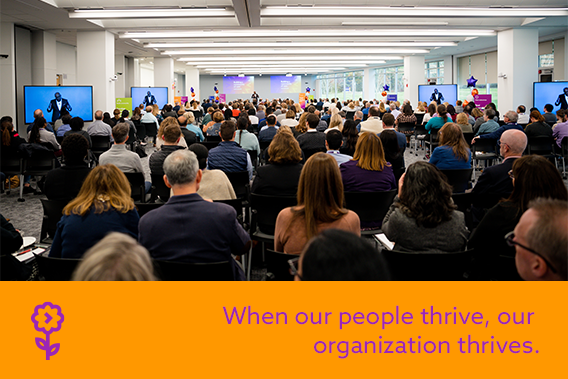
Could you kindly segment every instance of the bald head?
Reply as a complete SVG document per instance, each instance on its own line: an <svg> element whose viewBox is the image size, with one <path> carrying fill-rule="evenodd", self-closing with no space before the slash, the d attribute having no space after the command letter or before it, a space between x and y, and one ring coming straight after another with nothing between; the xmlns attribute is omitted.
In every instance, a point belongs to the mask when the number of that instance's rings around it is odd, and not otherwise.
<svg viewBox="0 0 568 379"><path fill-rule="evenodd" d="M514 129L510 129L505 131L500 138L501 145L502 147L505 143L508 147L509 151L505 153L504 157L512 155L522 155L527 145L527 138L526 134L522 131Z"/></svg>
<svg viewBox="0 0 568 379"><path fill-rule="evenodd" d="M41 109L36 109L34 112L34 118L43 117L43 113Z"/></svg>
<svg viewBox="0 0 568 379"><path fill-rule="evenodd" d="M151 113L153 111L153 107L149 105L146 107L146 112Z"/></svg>
<svg viewBox="0 0 568 379"><path fill-rule="evenodd" d="M97 110L95 113L95 120L102 120L103 118L103 112L101 110Z"/></svg>

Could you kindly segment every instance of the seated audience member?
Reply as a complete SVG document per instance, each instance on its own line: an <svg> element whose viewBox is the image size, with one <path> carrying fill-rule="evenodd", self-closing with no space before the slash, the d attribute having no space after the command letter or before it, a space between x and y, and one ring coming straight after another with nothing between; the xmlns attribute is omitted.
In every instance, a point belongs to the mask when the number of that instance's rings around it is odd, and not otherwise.
<svg viewBox="0 0 568 379"><path fill-rule="evenodd" d="M144 141L146 136L151 137L154 144L156 144L156 138L157 134L160 124L157 117L154 114L154 109L152 105L148 105L145 112L142 116L140 120L141 129L145 130L143 134L138 137L142 140L141 145L147 144ZM175 118L176 114L170 110L173 108L169 105L170 112L164 113L164 118L171 116Z"/></svg>
<svg viewBox="0 0 568 379"><path fill-rule="evenodd" d="M401 112L398 110L397 105L395 102L391 102L389 105L389 110L391 114L395 117L395 119L399 116Z"/></svg>
<svg viewBox="0 0 568 379"><path fill-rule="evenodd" d="M276 125L276 117L273 115L269 115L266 119L266 126L263 127L259 133L258 141L262 142L268 142L272 140L276 134L277 130Z"/></svg>
<svg viewBox="0 0 568 379"><path fill-rule="evenodd" d="M143 169L140 157L137 153L130 151L126 149L126 143L128 139L129 127L128 123L118 123L112 128L114 143L109 150L100 155L99 160L99 164L103 165L106 164L113 164L119 168L122 172L127 173L143 172Z"/></svg>
<svg viewBox="0 0 568 379"><path fill-rule="evenodd" d="M513 191L513 181L509 174L512 169L513 163L519 158L521 158L527 144L527 138L524 132L517 130L507 130L501 136L500 141L500 154L504 159L501 164L496 165L485 168L476 183L472 191L475 195L474 212L480 220L483 212L480 213L481 209L487 208L488 203L492 208L499 198L508 198Z"/></svg>
<svg viewBox="0 0 568 379"><path fill-rule="evenodd" d="M259 119L256 115L256 111L254 107L250 107L247 112L249 120L252 126L253 125L257 125L257 127L259 123Z"/></svg>
<svg viewBox="0 0 568 379"><path fill-rule="evenodd" d="M19 231L15 229L13 225L2 215L0 213L1 227L1 234L0 245L1 243L0 255L10 255L14 253L19 250L23 243L23 238ZM4 266L2 272L4 275Z"/></svg>
<svg viewBox="0 0 568 379"><path fill-rule="evenodd" d="M541 137L553 137L553 132L551 126L546 122L544 117L538 112L540 111L535 110L530 113L530 121L532 122L525 127L525 132L528 138Z"/></svg>
<svg viewBox="0 0 568 379"><path fill-rule="evenodd" d="M250 125L250 122L248 118L241 115L237 120L237 134L235 140L244 150L249 151L256 151L258 157L260 154L260 148L259 141L255 134L249 132L247 129Z"/></svg>
<svg viewBox="0 0 568 379"><path fill-rule="evenodd" d="M554 130L558 124L562 124L568 122L568 110L560 109L556 112L557 122L557 123L552 126L552 130Z"/></svg>
<svg viewBox="0 0 568 379"><path fill-rule="evenodd" d="M133 238L124 234L114 232L109 234L92 247L85 253L81 262L78 266L73 274L72 281L155 281L153 265L149 252Z"/></svg>
<svg viewBox="0 0 568 379"><path fill-rule="evenodd" d="M474 122L472 126L474 134L475 133L476 133L485 121L483 112L479 109L477 108L473 108L471 112L471 115L469 119L470 125L472 117L474 120ZM469 103L466 107L467 110L470 104Z"/></svg>
<svg viewBox="0 0 568 379"><path fill-rule="evenodd" d="M467 114L462 112L457 115L456 119L456 123L461 129L463 133L473 133L473 129L471 124L469 123L468 116Z"/></svg>
<svg viewBox="0 0 568 379"><path fill-rule="evenodd" d="M186 149L178 144L182 136L180 127L175 123L170 123L163 128L163 135L162 136L164 143L159 151L154 152L149 158L149 166L152 175L164 175L163 167L163 163L167 156L178 150Z"/></svg>
<svg viewBox="0 0 568 379"><path fill-rule="evenodd" d="M524 212L528 209L528 205L530 201L540 197L556 199L568 201L568 192L559 172L546 158L536 155L529 155L515 160L510 176L513 180L513 191L507 199L500 202L486 213L478 226L473 232L468 243L468 248L473 249L480 253L485 260L484 266L490 268L501 255L513 257L515 253L514 248L508 247L504 236L513 230ZM486 275L489 273L481 273Z"/></svg>
<svg viewBox="0 0 568 379"><path fill-rule="evenodd" d="M340 149L343 144L343 137L342 133L338 130L334 129L329 131L326 135L326 144L327 154L330 154L337 161L338 165L350 161L354 157L340 153Z"/></svg>
<svg viewBox="0 0 568 379"><path fill-rule="evenodd" d="M36 109L34 112L34 120L38 118L44 118L44 115L42 110L40 109ZM55 132L51 124L49 123L47 123L45 129L50 132L55 134ZM27 128L26 132L29 134L33 126L33 123L32 123L28 125Z"/></svg>
<svg viewBox="0 0 568 379"><path fill-rule="evenodd" d="M278 216L275 228L275 250L290 254L300 254L307 242L323 230L332 228L346 230L360 236L360 219L354 212L343 208L344 200L343 186L337 162L328 154L316 153L309 158L303 168L300 178L297 196L298 206L283 209Z"/></svg>
<svg viewBox="0 0 568 379"><path fill-rule="evenodd" d="M70 123L72 118L71 115L67 114L62 116L61 121L62 121L62 125L57 129L56 134L57 137L63 137L66 132L71 130Z"/></svg>
<svg viewBox="0 0 568 379"><path fill-rule="evenodd" d="M545 122L549 124L549 125L553 125L556 121L556 118L554 113L552 113L554 108L552 104L546 104L544 107L544 114L543 116L545 120ZM532 116L532 112L531 110L531 114Z"/></svg>
<svg viewBox="0 0 568 379"><path fill-rule="evenodd" d="M464 109L462 105L464 103L460 100L457 100L456 103L455 110L456 114L458 114L462 113Z"/></svg>
<svg viewBox="0 0 568 379"><path fill-rule="evenodd" d="M352 233L337 229L329 229L323 231L309 241L297 261L298 269L294 272L296 280L309 281L367 281L388 280L389 276L386 264L377 250L373 245L363 238L359 237ZM344 248L349 245L349 249Z"/></svg>
<svg viewBox="0 0 568 379"><path fill-rule="evenodd" d="M131 197L131 190L130 185L124 174L114 165L99 165L91 171L85 180L77 197L70 202L63 210L63 215L58 224L49 255L50 257L67 258L81 258L85 252L112 231L128 234L136 238L138 234L137 228L139 217Z"/></svg>
<svg viewBox="0 0 568 379"><path fill-rule="evenodd" d="M394 128L395 121L393 116L389 113L384 115L382 120L384 129L382 130L391 130L395 132L397 137L398 144L403 155L407 146L407 142L410 138L408 134L406 135L403 133L396 131ZM410 133L414 135L414 132Z"/></svg>
<svg viewBox="0 0 568 379"><path fill-rule="evenodd" d="M354 154L359 135L358 126L354 120L346 120L342 130L343 140L343 144L340 150L341 153L350 156Z"/></svg>
<svg viewBox="0 0 568 379"><path fill-rule="evenodd" d="M439 133L439 146L435 148L430 158L429 163L433 164L441 170L463 169L467 169L471 168L471 152L465 140L460 127L456 124L449 122L443 126Z"/></svg>
<svg viewBox="0 0 568 379"><path fill-rule="evenodd" d="M103 115L103 119L102 121L106 124L110 126L111 126L111 128L115 126L116 124L116 123L111 117L109 112L104 112ZM139 108L134 108L137 109Z"/></svg>
<svg viewBox="0 0 568 379"><path fill-rule="evenodd" d="M457 114L453 105L449 104L447 105L446 105L449 117L450 116L452 120L455 124L456 120Z"/></svg>
<svg viewBox="0 0 568 379"><path fill-rule="evenodd" d="M206 136L218 136L221 125L222 124L224 120L230 120L231 117L225 118L222 111L217 111L213 113L212 117L212 121L203 127ZM230 108L229 111L231 111Z"/></svg>
<svg viewBox="0 0 568 379"><path fill-rule="evenodd" d="M274 108L270 107L269 106L266 110L265 117L261 119L259 116L259 120L260 118L259 127L259 131L264 129L263 128L267 125L267 120L270 115L274 115ZM275 124L277 126L275 127L280 127L281 125L277 120ZM275 116L274 116L275 118L277 117Z"/></svg>
<svg viewBox="0 0 568 379"><path fill-rule="evenodd" d="M66 132L63 137L66 137L73 134L77 134L81 135L87 139L89 148L90 149L92 145L92 142L90 136L87 132L83 130L84 124L84 122L82 118L78 117L73 117L71 120L70 124L71 130Z"/></svg>
<svg viewBox="0 0 568 379"><path fill-rule="evenodd" d="M331 117L330 122L328 127L324 129L319 129L319 123L317 129L320 131L324 131L325 134L331 130L337 130L341 132L343 128L343 122L344 120L342 118L339 114L335 114Z"/></svg>
<svg viewBox="0 0 568 379"><path fill-rule="evenodd" d="M530 202L528 210L521 217L513 232L507 236L507 243L515 247L516 252L515 256L516 268L522 279L531 281L540 280L547 280L564 281L568 280L568 255L567 251L568 243L568 203L564 201L539 198Z"/></svg>
<svg viewBox="0 0 568 379"><path fill-rule="evenodd" d="M446 123L451 122L451 118L448 116L446 107L443 103L437 106L437 116L429 119L425 126L426 130L431 134L432 130L440 130Z"/></svg>
<svg viewBox="0 0 568 379"><path fill-rule="evenodd" d="M382 133L379 135L383 148L385 156L385 160L391 164L393 172L397 181L403 173L405 165L404 160L404 156L399 144L400 140L398 138L397 132L393 129L384 129ZM393 116L387 113L384 117Z"/></svg>
<svg viewBox="0 0 568 379"><path fill-rule="evenodd" d="M259 122L265 119L266 117L265 111L265 107L263 105L259 105L257 110L256 115L259 120Z"/></svg>
<svg viewBox="0 0 568 379"><path fill-rule="evenodd" d="M360 133L367 132L378 134L382 132L383 128L383 123L380 118L379 108L375 106L371 106L369 110L369 116L367 120L360 123L360 129Z"/></svg>
<svg viewBox="0 0 568 379"><path fill-rule="evenodd" d="M0 278L4 281L13 281L11 280L26 281L37 280L37 270L32 270L32 265L21 262L15 257L11 255L19 250L23 243L23 239L21 233L0 213L1 234L0 243L0 255L2 258L2 263L0 266Z"/></svg>
<svg viewBox="0 0 568 379"><path fill-rule="evenodd" d="M51 170L46 176L43 191L49 200L59 200L69 202L77 196L85 179L91 171L84 159L88 156L88 142L84 137L78 134L73 134L64 138L61 144L65 165Z"/></svg>
<svg viewBox="0 0 568 379"><path fill-rule="evenodd" d="M163 115L164 119L168 117L177 117L177 115L176 111L173 110L173 106L170 104L166 104L163 108ZM148 112L148 108L146 111ZM151 113L151 110L150 111Z"/></svg>
<svg viewBox="0 0 568 379"><path fill-rule="evenodd" d="M296 119L296 113L293 109L289 109L286 113L286 118L281 121L281 125L283 126L286 125L290 127L295 127L298 125L298 121Z"/></svg>
<svg viewBox="0 0 568 379"><path fill-rule="evenodd" d="M402 108L402 112L398 116L395 121L396 125L403 124L410 124L414 125L418 121L409 103L405 103ZM407 143L410 143L410 136L414 134L414 131L405 131L404 134L406 135ZM384 115L383 117L383 124L385 124Z"/></svg>
<svg viewBox="0 0 568 379"><path fill-rule="evenodd" d="M342 180L345 191L350 192L371 192L388 191L397 187L392 167L390 163L386 161L382 144L378 136L374 133L364 132L359 137L353 159L345 163L340 166Z"/></svg>
<svg viewBox="0 0 568 379"><path fill-rule="evenodd" d="M178 124L182 133L183 139L188 146L192 144L200 141L200 139L196 133L196 132L192 131L187 128L188 120L186 115L193 114L192 112L187 112L182 115L180 115L177 119ZM157 143L157 145L159 141L159 137ZM199 132L201 133L198 127Z"/></svg>
<svg viewBox="0 0 568 379"><path fill-rule="evenodd" d="M40 143L48 145L55 151L59 151L61 148L55 137L54 133L50 132L46 130L47 122L43 117L39 117L34 120L32 128L28 134L28 143Z"/></svg>
<svg viewBox="0 0 568 379"><path fill-rule="evenodd" d="M189 147L185 139L183 134L182 129L179 125L177 118L173 117L166 117L160 125L160 127L157 133L156 144L156 149L160 151L164 143L164 131L167 126L174 125L180 127L180 131L182 134L177 144L179 146L185 148ZM190 139L191 144L196 142L196 137L194 134ZM193 132L186 131L188 132L188 134Z"/></svg>
<svg viewBox="0 0 568 379"><path fill-rule="evenodd" d="M364 121L363 120L364 115L362 111L358 111L356 112L355 112L353 120L355 123L355 124L359 126L360 122Z"/></svg>
<svg viewBox="0 0 568 379"><path fill-rule="evenodd" d="M431 118L433 118L436 113L436 109L437 105L436 102L432 102L427 106L427 110L423 118L423 124L427 123Z"/></svg>
<svg viewBox="0 0 568 379"><path fill-rule="evenodd" d="M164 180L167 186L173 189L173 195L166 204L145 214L139 222L139 242L148 249L152 258L162 260L198 263L230 261L233 265L235 274L240 278L244 277L242 270L231 256L247 253L250 245L250 238L247 232L238 224L234 208L225 204L206 201L197 193L203 175L199 167L197 157L192 151L182 150L174 153L167 157L164 163Z"/></svg>
<svg viewBox="0 0 568 379"><path fill-rule="evenodd" d="M218 146L210 150L206 168L210 170L218 169L226 173L229 172L237 172L248 171L249 175L249 180L252 180L253 168L250 155L235 142L236 131L235 130L235 124L232 120L222 122L220 130L220 135L222 139Z"/></svg>
<svg viewBox="0 0 568 379"><path fill-rule="evenodd" d="M111 119L111 123L108 124L109 126L114 127L118 122L118 121L121 117L121 111L118 109L114 109L113 114L113 118Z"/></svg>
<svg viewBox="0 0 568 379"><path fill-rule="evenodd" d="M480 125L478 130L474 130L475 136L479 136L479 135L492 133L498 130L500 127L498 123L495 119L496 117L496 113L494 109L487 107L484 112L483 118L485 122Z"/></svg>
<svg viewBox="0 0 568 379"><path fill-rule="evenodd" d="M530 122L530 118L529 115L525 114L526 110L526 107L523 105L519 105L516 112L518 115L518 117L517 122L520 124L527 124Z"/></svg>
<svg viewBox="0 0 568 379"><path fill-rule="evenodd" d="M440 170L427 162L416 162L408 167L406 172L399 181L399 192L382 223L382 230L390 241L394 242L396 250L432 253L448 253L464 250L467 241L468 231L465 225L464 213L457 211L452 199L452 188L445 180Z"/></svg>
<svg viewBox="0 0 568 379"><path fill-rule="evenodd" d="M558 153L562 153L561 146L562 140L566 137L568 137L568 111L565 111L562 116L562 121L559 121L554 128L553 132L553 136L556 144L555 149Z"/></svg>
<svg viewBox="0 0 568 379"><path fill-rule="evenodd" d="M12 117L8 116L3 116L0 120L2 138L1 151L1 157L13 157L18 155L18 149L21 144L26 142L24 138L20 137L18 133L14 129L13 121Z"/></svg>
<svg viewBox="0 0 568 379"><path fill-rule="evenodd" d="M517 124L517 113L513 111L508 111L504 116L504 125L499 127L498 129L491 133L488 133L477 136L470 142L474 144L477 139L491 139L500 140L501 136L505 131L515 129L523 132L523 128Z"/></svg>
<svg viewBox="0 0 568 379"><path fill-rule="evenodd" d="M202 177L197 194L198 194L205 199L214 200L224 200L235 199L237 198L233 187L226 174L220 170L207 170L206 168L208 155L208 150L204 145L197 143L190 145L189 150L193 151L197 158L199 164L199 168L202 172Z"/></svg>
<svg viewBox="0 0 568 379"><path fill-rule="evenodd" d="M191 141L191 135L184 130L186 130L194 133L200 142L202 142L206 139L202 131L195 123L195 117L193 112L186 112L183 116L178 118L178 122L180 123L180 127L182 131L182 133L186 139L186 144L189 137ZM185 137L187 133L187 138Z"/></svg>
<svg viewBox="0 0 568 379"><path fill-rule="evenodd" d="M284 133L285 126L282 126L274 138L268 149L268 164L258 167L254 181L251 188L251 192L256 194L276 196L296 196L298 187L299 180L302 169L302 152L298 143L290 133Z"/></svg>
<svg viewBox="0 0 568 379"><path fill-rule="evenodd" d="M102 121L103 119L103 113L101 110L97 110L94 116L95 120L87 129L87 133L91 136L108 136L112 142L113 140L112 135L112 131L111 126L106 124Z"/></svg>
<svg viewBox="0 0 568 379"><path fill-rule="evenodd" d="M311 151L320 149L323 151L325 148L325 142L326 138L325 133L317 131L317 127L319 123L319 118L314 114L308 113L305 117L306 122L305 125L307 127L307 131L299 136L297 138L300 148L304 151ZM299 121L302 122L302 116Z"/></svg>

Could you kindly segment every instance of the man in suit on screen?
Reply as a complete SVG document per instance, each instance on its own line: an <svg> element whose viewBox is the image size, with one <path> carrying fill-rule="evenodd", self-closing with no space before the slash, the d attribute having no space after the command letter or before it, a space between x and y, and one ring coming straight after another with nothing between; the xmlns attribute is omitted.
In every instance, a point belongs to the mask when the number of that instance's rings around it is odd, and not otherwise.
<svg viewBox="0 0 568 379"><path fill-rule="evenodd" d="M55 99L52 99L47 109L47 113L52 112L52 122L54 122L60 118L61 118L61 111L64 109L71 113L72 109L67 99L63 99L60 93L56 92L54 95Z"/></svg>
<svg viewBox="0 0 568 379"><path fill-rule="evenodd" d="M436 88L432 94L430 100L430 101L434 101L439 105L445 100L442 94L442 93L439 92L437 88Z"/></svg>
<svg viewBox="0 0 568 379"><path fill-rule="evenodd" d="M157 103L157 102L154 95L150 92L152 91L148 91L146 96L145 97L143 102L144 106L150 106Z"/></svg>
<svg viewBox="0 0 568 379"><path fill-rule="evenodd" d="M557 100L555 103L556 106L560 106L560 109L568 109L568 87L566 87L563 89L563 93L559 95Z"/></svg>

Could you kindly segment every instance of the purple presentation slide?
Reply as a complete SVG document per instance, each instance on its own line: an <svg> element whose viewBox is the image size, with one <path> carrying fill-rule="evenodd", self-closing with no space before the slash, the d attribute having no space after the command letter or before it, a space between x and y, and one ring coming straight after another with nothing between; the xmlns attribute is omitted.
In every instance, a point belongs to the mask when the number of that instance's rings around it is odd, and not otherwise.
<svg viewBox="0 0 568 379"><path fill-rule="evenodd" d="M293 76L289 77L285 76L271 76L271 93L298 93L302 92L301 89L301 76Z"/></svg>
<svg viewBox="0 0 568 379"><path fill-rule="evenodd" d="M254 91L254 76L247 76L243 77L233 76L223 77L223 92L226 94L247 94L250 96Z"/></svg>

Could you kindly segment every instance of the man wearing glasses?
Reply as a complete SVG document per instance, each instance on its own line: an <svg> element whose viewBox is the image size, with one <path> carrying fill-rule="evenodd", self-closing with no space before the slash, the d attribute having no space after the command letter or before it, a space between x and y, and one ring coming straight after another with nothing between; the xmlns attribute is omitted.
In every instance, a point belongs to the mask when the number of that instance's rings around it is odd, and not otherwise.
<svg viewBox="0 0 568 379"><path fill-rule="evenodd" d="M511 246L515 246L516 252L516 265L519 275L525 280L568 280L568 203L564 201L540 198L530 203L530 207L522 216L514 231L506 235L507 243Z"/></svg>

